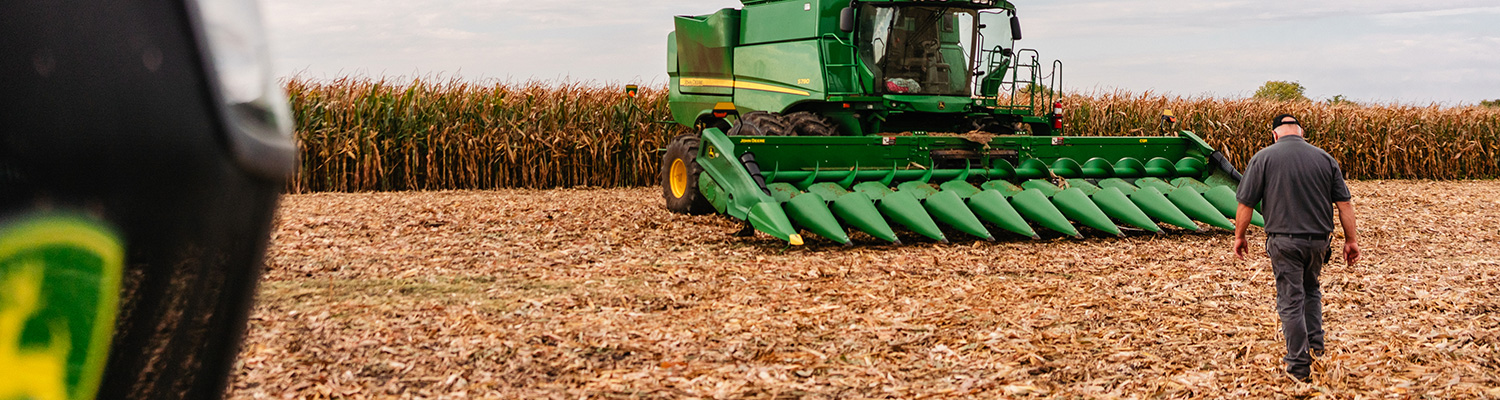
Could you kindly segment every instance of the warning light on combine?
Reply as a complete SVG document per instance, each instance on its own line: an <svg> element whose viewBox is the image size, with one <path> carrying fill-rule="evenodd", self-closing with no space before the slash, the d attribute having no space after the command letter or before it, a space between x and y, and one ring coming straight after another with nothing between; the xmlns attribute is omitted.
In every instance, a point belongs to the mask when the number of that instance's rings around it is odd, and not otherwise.
<svg viewBox="0 0 1500 400"><path fill-rule="evenodd" d="M1061 102L1056 102L1053 104L1052 125L1053 129L1061 130L1063 127L1062 118L1063 120L1063 111Z"/></svg>

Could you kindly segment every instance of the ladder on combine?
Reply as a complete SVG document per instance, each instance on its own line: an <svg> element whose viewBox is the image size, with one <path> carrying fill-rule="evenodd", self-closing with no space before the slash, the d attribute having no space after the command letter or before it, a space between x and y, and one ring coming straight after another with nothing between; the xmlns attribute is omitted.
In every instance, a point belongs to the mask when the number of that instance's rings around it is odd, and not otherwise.
<svg viewBox="0 0 1500 400"><path fill-rule="evenodd" d="M838 96L859 95L863 93L862 86L860 79L857 47L833 34L824 34L822 38L821 55L825 68L825 81L828 95ZM848 53L838 52L837 48L846 49Z"/></svg>
<svg viewBox="0 0 1500 400"><path fill-rule="evenodd" d="M1062 80L1062 60L1054 60L1047 75L1042 75L1042 66L1038 52L1033 49L1022 49L1015 54L1008 69L1011 74L1009 81L1001 85L1010 87L1003 105L1000 98L984 98L984 105L1006 113L1025 115L1038 115L1047 113L1046 107L1060 100ZM983 50L988 56L987 70L993 71L1006 61L995 59L1000 50Z"/></svg>

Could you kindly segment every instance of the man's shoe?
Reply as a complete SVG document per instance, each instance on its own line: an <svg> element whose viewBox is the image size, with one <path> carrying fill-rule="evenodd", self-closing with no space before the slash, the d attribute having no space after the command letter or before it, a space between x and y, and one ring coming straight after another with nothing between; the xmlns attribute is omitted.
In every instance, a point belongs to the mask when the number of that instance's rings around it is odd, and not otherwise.
<svg viewBox="0 0 1500 400"><path fill-rule="evenodd" d="M1297 371L1288 370L1284 372L1286 372L1289 377L1299 382L1304 383L1311 383L1311 370Z"/></svg>

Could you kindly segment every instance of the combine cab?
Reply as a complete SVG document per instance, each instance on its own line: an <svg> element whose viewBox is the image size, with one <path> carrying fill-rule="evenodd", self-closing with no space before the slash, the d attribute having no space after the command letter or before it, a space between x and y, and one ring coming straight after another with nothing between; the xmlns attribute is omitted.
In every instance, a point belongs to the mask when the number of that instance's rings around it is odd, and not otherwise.
<svg viewBox="0 0 1500 400"><path fill-rule="evenodd" d="M1239 174L1225 158L1189 131L1171 131L1152 137L1066 137L1055 89L1061 85L1061 62L1043 66L1035 49L1015 50L1022 31L1013 5L1002 0L927 1L873 0L743 0L744 9L724 9L709 15L675 17L675 31L668 36L669 104L675 120L696 132L674 138L666 150L662 166L663 193L670 211L697 214L718 212L747 222L754 229L800 246L802 230L847 245L851 228L886 241L898 242L897 228L946 243L951 232L993 241L996 229L1038 239L1038 228L1082 238L1081 226L1109 235L1123 235L1122 228L1162 233L1162 224L1196 232L1205 225L1231 230Z"/></svg>

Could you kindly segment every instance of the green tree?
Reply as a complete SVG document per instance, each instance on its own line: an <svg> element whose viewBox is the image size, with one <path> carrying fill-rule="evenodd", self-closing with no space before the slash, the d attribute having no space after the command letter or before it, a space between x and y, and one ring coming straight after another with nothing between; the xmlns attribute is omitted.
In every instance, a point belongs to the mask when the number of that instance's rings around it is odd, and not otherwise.
<svg viewBox="0 0 1500 400"><path fill-rule="evenodd" d="M1033 85L1029 84L1022 87L1018 92L1022 94L1029 94L1034 92L1039 95L1049 95L1053 94L1052 89L1040 84Z"/></svg>
<svg viewBox="0 0 1500 400"><path fill-rule="evenodd" d="M1482 100L1479 104L1480 106L1487 107L1500 108L1500 99L1496 99L1494 100Z"/></svg>
<svg viewBox="0 0 1500 400"><path fill-rule="evenodd" d="M1306 101L1310 100L1305 96L1305 88L1297 82L1275 81L1268 81L1257 90L1253 97L1257 99L1262 99L1278 101Z"/></svg>
<svg viewBox="0 0 1500 400"><path fill-rule="evenodd" d="M1326 104L1331 105L1359 106L1357 105L1359 104L1349 99L1345 96L1340 94L1326 100Z"/></svg>

